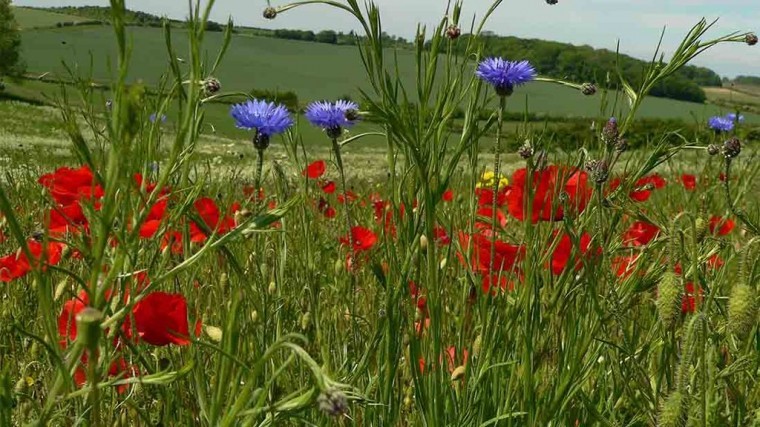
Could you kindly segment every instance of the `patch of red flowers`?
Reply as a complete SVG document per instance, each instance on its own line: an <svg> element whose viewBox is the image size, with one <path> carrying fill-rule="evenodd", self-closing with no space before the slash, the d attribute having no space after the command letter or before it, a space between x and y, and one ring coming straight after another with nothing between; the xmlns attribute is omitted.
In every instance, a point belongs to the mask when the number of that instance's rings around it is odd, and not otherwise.
<svg viewBox="0 0 760 427"><path fill-rule="evenodd" d="M667 181L657 173L640 178L640 179L635 182L633 188L629 194L629 197L633 200L639 202L647 201L651 196L654 190L665 188ZM616 178L610 181L610 191L614 191L621 185L621 178Z"/></svg>
<svg viewBox="0 0 760 427"><path fill-rule="evenodd" d="M509 279L511 273L519 273L519 264L525 256L525 247L514 245L498 240L493 243L493 252L491 250L492 240L478 233L470 235L460 231L459 238L460 244L464 251L472 243L472 252L469 260L465 259L465 254L458 254L460 261L482 276L482 287L484 292L495 291L499 289L511 289L515 286ZM492 252L493 254L493 270L490 265Z"/></svg>
<svg viewBox="0 0 760 427"><path fill-rule="evenodd" d="M10 282L16 279L23 277L37 267L44 268L51 265L56 265L60 262L64 246L64 244L57 242L48 242L46 246L35 240L29 240L27 244L32 260L29 259L24 251L20 249L15 253L0 258L0 282Z"/></svg>
<svg viewBox="0 0 760 427"><path fill-rule="evenodd" d="M735 227L735 222L729 218L724 218L716 216L711 216L709 223L710 232L719 236L724 236L729 234Z"/></svg>
<svg viewBox="0 0 760 427"><path fill-rule="evenodd" d="M311 163L302 171L302 175L310 179L317 179L322 177L326 171L326 162L323 160L318 160Z"/></svg>
<svg viewBox="0 0 760 427"><path fill-rule="evenodd" d="M573 267L575 271L579 271L583 266L583 258L590 254L591 246L591 236L587 233L583 233L580 237L579 242L579 246L575 247L570 235L563 233L559 238L559 240L552 254L551 261L551 270L554 275L561 275L572 261ZM596 253L600 252L602 248L598 248ZM554 234L555 238L558 234L556 231Z"/></svg>
<svg viewBox="0 0 760 427"><path fill-rule="evenodd" d="M696 190L697 184L697 179L695 175L689 174L682 174L681 177L681 181L683 185L686 190L692 191Z"/></svg>
<svg viewBox="0 0 760 427"><path fill-rule="evenodd" d="M352 250L357 253L364 252L372 249L378 240L376 235L372 230L359 226L355 226L351 228L350 236L345 236L340 238L341 244L352 246Z"/></svg>
<svg viewBox="0 0 760 427"><path fill-rule="evenodd" d="M626 246L645 246L658 236L661 230L655 225L645 221L635 221L623 235L623 241Z"/></svg>
<svg viewBox="0 0 760 427"><path fill-rule="evenodd" d="M541 170L533 171L529 189L528 184L528 173L525 167L514 172L511 185L507 187L506 196L507 206L510 214L515 218L521 221L525 220L527 213L525 212L526 200L531 189L533 193L533 198L531 202L531 219L533 223L540 221L560 221L568 214L573 215L582 212L590 200L593 190L588 184L588 173L574 169L552 165ZM559 197L562 192L568 198L562 203Z"/></svg>

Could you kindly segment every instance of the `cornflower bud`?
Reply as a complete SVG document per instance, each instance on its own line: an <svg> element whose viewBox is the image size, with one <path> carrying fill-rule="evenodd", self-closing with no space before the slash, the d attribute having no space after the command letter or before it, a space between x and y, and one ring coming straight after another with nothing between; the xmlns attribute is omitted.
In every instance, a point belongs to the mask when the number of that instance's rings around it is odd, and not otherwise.
<svg viewBox="0 0 760 427"><path fill-rule="evenodd" d="M275 19L277 15L277 10L273 7L270 6L265 9L263 13L263 17L266 19L271 20Z"/></svg>
<svg viewBox="0 0 760 427"><path fill-rule="evenodd" d="M594 84L590 83L586 83L582 84L581 89L582 94L587 96L591 96L595 94L597 90L597 88Z"/></svg>

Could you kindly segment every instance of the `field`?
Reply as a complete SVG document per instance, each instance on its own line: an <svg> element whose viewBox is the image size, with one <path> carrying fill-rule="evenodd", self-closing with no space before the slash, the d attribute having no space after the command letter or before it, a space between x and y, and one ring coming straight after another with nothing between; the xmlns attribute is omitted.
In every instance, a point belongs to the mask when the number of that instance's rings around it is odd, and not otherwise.
<svg viewBox="0 0 760 427"><path fill-rule="evenodd" d="M31 8L20 7L16 7L12 10L22 30L36 29L54 27L59 23L68 22L77 23L86 21L86 19L76 16L49 12Z"/></svg>
<svg viewBox="0 0 760 427"><path fill-rule="evenodd" d="M367 110L338 103L289 111L281 106L250 103L230 114L231 106L207 102L210 97L253 89L297 91L302 107L314 100L359 99L357 88L385 70L363 65L355 48L236 36L217 73L222 89L207 80L207 63L221 45L220 33L205 33L196 17L187 23L198 31L175 31L172 38L183 61L180 71L169 70L160 30L119 27L124 15L114 7L114 25L24 31L24 58L34 78L8 84L0 111L0 425L173 426L632 426L692 427L760 425L760 164L752 136L760 116L749 113L729 131L706 131L705 121L721 108L659 99L631 103L633 111L600 111L601 96L587 97L566 87L532 81L529 71L511 95L487 72L481 84L469 83L476 67L431 68L437 82L416 90L423 102L408 102L393 89L413 80L416 57L398 51L400 76L390 78ZM676 120L635 150L630 145L646 118L678 118L698 124L695 131ZM575 148L559 147L546 128L579 125L583 128ZM183 91L145 93L136 81L152 89L164 74L183 83ZM527 107L547 120L502 122L504 107L520 112ZM108 85L108 90L51 82L75 77ZM114 32L130 41L131 62L113 41ZM388 61L397 53L378 50L374 54ZM187 48L205 36L203 49ZM432 46L450 42L439 33Z"/></svg>

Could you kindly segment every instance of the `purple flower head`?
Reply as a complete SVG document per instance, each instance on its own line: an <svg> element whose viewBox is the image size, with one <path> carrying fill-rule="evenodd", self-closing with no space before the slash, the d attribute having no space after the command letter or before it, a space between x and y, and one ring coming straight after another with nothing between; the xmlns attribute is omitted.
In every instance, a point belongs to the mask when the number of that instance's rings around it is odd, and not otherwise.
<svg viewBox="0 0 760 427"><path fill-rule="evenodd" d="M726 119L730 120L732 122L737 123L735 122L742 123L743 123L745 119L743 115L738 115L738 117L736 113L730 113L726 115Z"/></svg>
<svg viewBox="0 0 760 427"><path fill-rule="evenodd" d="M151 123L155 123L157 121L158 117L156 113L154 113L149 116L149 119ZM162 114L160 118L160 122L164 124L167 120L167 116Z"/></svg>
<svg viewBox="0 0 760 427"><path fill-rule="evenodd" d="M509 96L513 91L514 87L519 86L535 79L537 73L533 66L527 61L509 61L502 58L493 57L483 60L478 66L476 74L479 78L485 81L493 86L499 96Z"/></svg>
<svg viewBox="0 0 760 427"><path fill-rule="evenodd" d="M251 130L256 130L259 135L267 138L284 132L293 125L293 121L286 107L261 100L253 99L240 104L233 105L231 109L231 116L235 119L237 128Z"/></svg>
<svg viewBox="0 0 760 427"><path fill-rule="evenodd" d="M708 119L708 126L713 130L718 133L726 133L732 131L734 128L734 121L726 117L718 116L714 116Z"/></svg>
<svg viewBox="0 0 760 427"><path fill-rule="evenodd" d="M359 106L354 102L343 100L339 100L334 103L323 101L314 102L308 105L305 112L306 117L312 125L323 128L330 134L334 134L339 135L341 130L352 126L358 121L358 114Z"/></svg>

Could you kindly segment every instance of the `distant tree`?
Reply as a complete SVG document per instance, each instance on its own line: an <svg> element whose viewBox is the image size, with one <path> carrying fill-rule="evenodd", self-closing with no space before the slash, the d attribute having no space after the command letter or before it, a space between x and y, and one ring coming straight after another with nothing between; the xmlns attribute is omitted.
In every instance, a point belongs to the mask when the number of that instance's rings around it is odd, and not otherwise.
<svg viewBox="0 0 760 427"><path fill-rule="evenodd" d="M20 59L20 53L21 39L19 29L10 7L10 0L0 0L0 76L7 75L16 75L21 73L23 69Z"/></svg>
<svg viewBox="0 0 760 427"><path fill-rule="evenodd" d="M336 32L331 30L320 31L320 32L316 34L316 41L321 43L336 44L338 41L338 36Z"/></svg>

